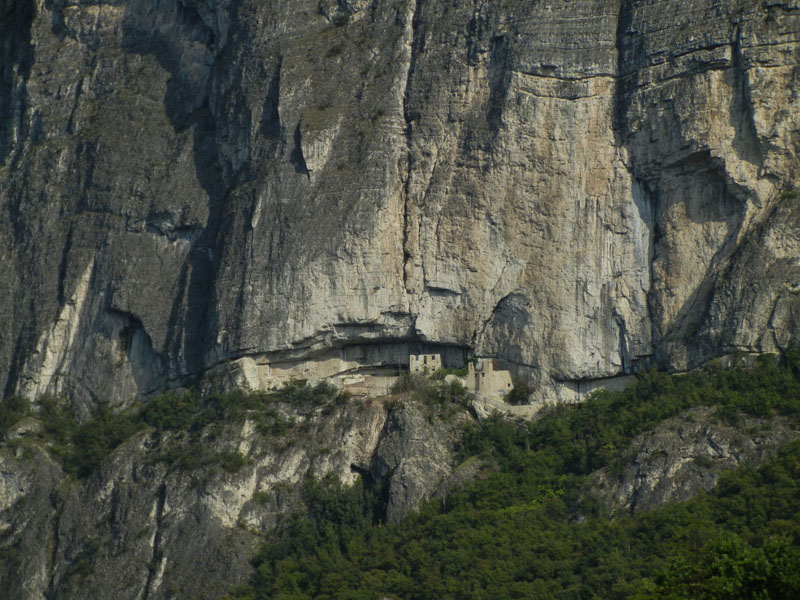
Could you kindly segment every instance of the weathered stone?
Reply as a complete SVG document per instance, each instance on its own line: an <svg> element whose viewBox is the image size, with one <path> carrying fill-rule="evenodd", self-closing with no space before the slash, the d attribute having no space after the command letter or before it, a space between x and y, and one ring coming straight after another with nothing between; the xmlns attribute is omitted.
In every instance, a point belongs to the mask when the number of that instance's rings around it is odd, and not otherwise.
<svg viewBox="0 0 800 600"><path fill-rule="evenodd" d="M613 466L592 474L593 492L611 514L618 511L633 512L658 508L669 503L689 500L700 492L713 490L721 474L741 466L757 466L774 456L782 445L799 438L800 434L781 418L765 419L740 417L734 425L725 422L715 416L714 409L699 407L688 411L659 425L654 431L640 435L632 442L623 456L619 474Z"/></svg>
<svg viewBox="0 0 800 600"><path fill-rule="evenodd" d="M431 424L417 406L407 405L391 412L387 420L379 443L371 460L370 473L374 481L386 481L386 519L390 522L400 521L419 506L421 501L430 497L439 490L449 476L454 463L453 448L456 437L452 428L439 421Z"/></svg>
<svg viewBox="0 0 800 600"><path fill-rule="evenodd" d="M424 409L404 397L396 397L397 407L374 401L295 406L277 404L273 407L292 425L285 433L267 434L252 421L211 425L195 436L212 461L196 462L193 467L181 466L180 457L191 460L198 451L183 433L141 433L118 448L86 482L67 477L35 438L19 438L36 432L29 418L14 428L16 447L0 447L0 551L21 561L0 560L0 582L9 599L58 598L164 599L177 597L217 599L252 573L251 562L266 532L302 507L302 491L308 475L321 479L330 477L350 485L362 474L367 483L385 491L385 518L395 522L417 508L421 501L436 496L445 499L449 491L468 482L474 471L467 465L451 476L458 418L449 423L425 418ZM212 459L221 452L238 453L247 459L236 471L228 472Z"/></svg>
<svg viewBox="0 0 800 600"><path fill-rule="evenodd" d="M784 348L799 335L797 206L800 16L796 3L639 1L523 2L168 0L27 2L7 0L0 5L0 252L4 293L0 299L0 382L5 394L67 393L83 400L87 414L96 402L123 403L246 357L260 364L326 359L351 346L402 344L405 352L448 348L463 355L491 356L537 385L536 401L577 400L582 386L654 363L683 370L733 350L769 352Z"/></svg>

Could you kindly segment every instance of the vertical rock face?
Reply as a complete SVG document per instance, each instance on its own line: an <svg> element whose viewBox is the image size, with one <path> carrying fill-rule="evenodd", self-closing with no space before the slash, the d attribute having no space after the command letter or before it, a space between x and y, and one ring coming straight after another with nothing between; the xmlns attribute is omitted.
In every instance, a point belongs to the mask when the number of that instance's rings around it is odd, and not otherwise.
<svg viewBox="0 0 800 600"><path fill-rule="evenodd" d="M630 150L633 177L652 212L654 237L650 302L656 354L665 362L680 368L691 367L719 350L735 348L754 351L776 351L796 336L794 287L797 276L797 179L798 97L796 91L800 7L795 3L774 4L732 3L725 8L694 2L676 11L666 3L639 7L620 19L620 91L617 110L622 141ZM654 23L670 25L655 29Z"/></svg>
<svg viewBox="0 0 800 600"><path fill-rule="evenodd" d="M682 370L733 350L764 352L785 347L800 335L800 229L796 183L800 142L800 7L794 2L522 2L242 0L4 1L0 2L0 255L2 259L0 382L5 394L68 393L84 399L87 412L97 400L119 404L246 356L261 364L326 358L351 347L389 343L428 344L491 357L538 383L541 396L571 398L583 381L626 374L653 362Z"/></svg>

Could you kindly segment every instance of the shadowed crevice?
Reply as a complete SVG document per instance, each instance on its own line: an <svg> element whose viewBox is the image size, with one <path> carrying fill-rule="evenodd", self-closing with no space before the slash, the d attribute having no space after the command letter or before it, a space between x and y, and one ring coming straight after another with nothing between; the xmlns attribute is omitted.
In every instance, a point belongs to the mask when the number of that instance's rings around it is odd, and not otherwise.
<svg viewBox="0 0 800 600"><path fill-rule="evenodd" d="M36 11L34 2L30 0L8 0L0 6L0 165L5 164L13 150L12 164L19 160L21 148L17 142L27 138L25 114L28 108L26 85L34 59L31 38L31 30Z"/></svg>

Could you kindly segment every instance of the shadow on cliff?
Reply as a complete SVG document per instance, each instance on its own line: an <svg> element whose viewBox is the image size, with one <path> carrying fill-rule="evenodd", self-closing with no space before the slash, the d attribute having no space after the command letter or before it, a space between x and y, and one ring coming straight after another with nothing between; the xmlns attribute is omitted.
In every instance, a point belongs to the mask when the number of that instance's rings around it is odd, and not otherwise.
<svg viewBox="0 0 800 600"><path fill-rule="evenodd" d="M23 140L28 136L25 109L28 103L25 85L29 77L34 58L34 50L31 40L31 30L35 13L34 3L29 0L0 0L0 166L8 164L13 167L20 155L21 148L16 140ZM0 344L0 364L10 365L6 373L0 372L0 392L4 398L13 394L25 357L22 348L34 344L35 334L34 328L15 321L6 324ZM5 232L10 232L19 221L20 197L9 199L9 204L1 208L8 219ZM10 302L21 302L18 297Z"/></svg>
<svg viewBox="0 0 800 600"><path fill-rule="evenodd" d="M0 165L4 164L12 151L14 138L23 139L27 137L25 130L26 124L24 117L27 100L24 82L27 82L34 58L31 40L31 29L35 13L34 3L29 0L0 0ZM14 128L18 128L18 135L14 135Z"/></svg>
<svg viewBox="0 0 800 600"><path fill-rule="evenodd" d="M641 131L681 131L681 115L672 110L662 110L658 103L647 97L650 82L640 76L655 60L645 41L646 32L638 31L635 21L637 4L622 2L617 23L617 69L614 96L614 132L616 146L628 149L628 168L634 183L634 200L641 220L649 225L650 288L648 292L648 309L656 364L670 367L671 345L677 343L686 349L690 368L698 366L723 351L707 333L710 306L721 272L738 247L738 236L745 221L748 191L740 186L727 172L724 160L716 156L705 140L687 139L678 148L668 139L639 139L644 135ZM663 297L672 293L667 284L653 285L659 280L653 265L682 259L676 250L676 218L695 224L694 234L704 247L716 242L713 253L700 266L702 272L693 290L687 295L664 330L661 325L665 310ZM746 117L752 109L742 72L741 52L732 28L733 62L729 70L729 78L737 94L730 107L730 120L736 131L734 146L744 160L760 160L753 147L754 133ZM690 78L704 74L711 68L701 63L694 64L672 77ZM643 124L655 119L673 120L647 130ZM681 231L684 236L692 236L692 231ZM717 233L713 232L715 224L721 230Z"/></svg>
<svg viewBox="0 0 800 600"><path fill-rule="evenodd" d="M220 265L220 236L225 227L224 211L229 190L236 175L225 163L218 144L219 126L211 108L210 94L218 57L224 44L218 31L207 24L196 6L173 2L145 13L128 6L123 23L123 47L126 52L151 55L170 76L163 101L166 114L176 134L191 130L196 179L206 193L208 213L207 221L195 238L180 274L179 293L174 302L168 325L165 371L169 379L188 383L202 372L209 343L213 341L213 315L214 285ZM249 124L242 129L249 131Z"/></svg>

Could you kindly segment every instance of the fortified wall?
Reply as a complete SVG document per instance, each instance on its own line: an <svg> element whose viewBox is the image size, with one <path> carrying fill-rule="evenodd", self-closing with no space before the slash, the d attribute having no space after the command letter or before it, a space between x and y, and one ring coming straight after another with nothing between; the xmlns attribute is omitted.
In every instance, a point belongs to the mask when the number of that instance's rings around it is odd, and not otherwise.
<svg viewBox="0 0 800 600"><path fill-rule="evenodd" d="M477 364L468 363L468 373L464 381L465 387L470 391L482 396L504 395L510 392L513 387L510 371L506 370L500 370L496 359L492 358L485 358L483 359L478 359Z"/></svg>
<svg viewBox="0 0 800 600"><path fill-rule="evenodd" d="M357 345L350 345L320 353L311 359L284 355L263 355L242 357L230 364L222 365L217 375L222 387L258 390L277 390L290 380L305 380L311 384L326 381L355 395L371 395L376 396L388 394L400 375L405 371L417 372L417 366L431 372L440 369L444 365L464 365L468 350L459 346L432 346L416 343L370 343Z"/></svg>
<svg viewBox="0 0 800 600"><path fill-rule="evenodd" d="M447 365L457 365L466 363L466 350L459 347L444 347L435 352L414 353L415 347L410 344L369 344L360 346L348 346L310 360L294 360L288 357L249 356L238 359L231 365L227 365L224 373L219 374L222 387L236 387L254 390L269 390L278 389L291 380L305 380L313 385L322 381L326 381L356 396L379 396L389 394L403 372L419 375L432 374ZM470 392L483 397L501 397L513 388L510 371L498 369L497 359L482 358L473 363L467 361L468 371L465 376L448 375L446 381L458 380Z"/></svg>

